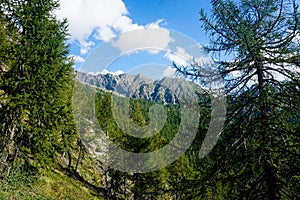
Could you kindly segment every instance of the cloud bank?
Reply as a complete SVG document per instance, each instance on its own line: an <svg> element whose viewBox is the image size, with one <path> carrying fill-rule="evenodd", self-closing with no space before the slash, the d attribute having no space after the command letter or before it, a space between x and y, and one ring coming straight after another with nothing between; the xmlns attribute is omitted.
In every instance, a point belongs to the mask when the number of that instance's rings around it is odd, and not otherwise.
<svg viewBox="0 0 300 200"><path fill-rule="evenodd" d="M77 41L80 46L80 53L83 55L88 53L89 51L95 44L91 39L108 42L113 38L120 33L126 32L132 30L138 29L153 28L159 28L163 20L160 19L144 26L133 22L131 18L129 17L129 13L123 1L121 0L60 0L60 9L55 12L55 13L59 19L67 19L69 23L69 31L71 35L71 42Z"/></svg>
<svg viewBox="0 0 300 200"><path fill-rule="evenodd" d="M177 46L174 48L169 45L176 40L172 38L170 30L161 27L167 24L162 18L144 25L133 22L123 0L60 0L60 9L55 12L55 13L59 19L67 19L69 26L69 32L71 36L71 43L79 46L78 55L70 55L78 66L79 64L85 63L88 54L98 41L111 44L113 48L117 49L121 52L120 55L127 55L141 51L146 51L152 54L156 54L160 52L164 52L164 58L178 65L184 66L189 65L194 58L186 51L184 47ZM164 72L164 76L171 76L174 74L174 70L170 68Z"/></svg>

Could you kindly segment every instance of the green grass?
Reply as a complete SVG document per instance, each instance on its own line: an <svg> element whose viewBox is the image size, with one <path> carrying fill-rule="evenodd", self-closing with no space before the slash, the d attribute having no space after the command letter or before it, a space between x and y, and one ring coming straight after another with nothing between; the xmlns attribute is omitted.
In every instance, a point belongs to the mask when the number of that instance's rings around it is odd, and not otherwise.
<svg viewBox="0 0 300 200"><path fill-rule="evenodd" d="M63 173L59 171L55 170L46 171L43 176L35 177L31 175L24 173L20 173L18 172L6 179L0 181L0 199L6 199L13 200L11 199L22 200L33 200L40 199L40 200L57 199L75 200L79 199L83 200L104 199L99 196L93 191L84 186L84 184L74 179L69 177Z"/></svg>

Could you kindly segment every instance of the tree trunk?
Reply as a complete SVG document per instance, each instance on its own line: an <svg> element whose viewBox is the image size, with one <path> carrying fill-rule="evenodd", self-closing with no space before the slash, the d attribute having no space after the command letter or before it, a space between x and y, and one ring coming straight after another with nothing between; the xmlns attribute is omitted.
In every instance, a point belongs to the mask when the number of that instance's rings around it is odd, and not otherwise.
<svg viewBox="0 0 300 200"><path fill-rule="evenodd" d="M277 177L276 173L276 169L267 161L271 159L271 155L267 148L265 147L270 144L271 144L270 137L268 137L268 130L267 128L268 124L267 103L266 101L267 95L264 90L264 85L263 72L262 67L257 67L257 76L258 80L259 98L260 105L261 123L261 127L260 134L262 134L262 144L266 145L262 147L262 151L266 156L263 165L266 181L268 193L268 198L271 200L275 200L280 199L279 196L279 190Z"/></svg>
<svg viewBox="0 0 300 200"><path fill-rule="evenodd" d="M276 169L266 161L265 160L264 167L265 175L267 184L268 194L268 198L271 200L278 200L280 199L279 194L278 182L276 174Z"/></svg>
<svg viewBox="0 0 300 200"><path fill-rule="evenodd" d="M68 169L71 169L72 163L72 159L70 151L68 149L67 153L68 157Z"/></svg>
<svg viewBox="0 0 300 200"><path fill-rule="evenodd" d="M1 159L1 173L4 174L5 172L5 168L7 168L7 173L8 177L10 173L10 169L11 167L9 161L11 160L10 158L14 153L13 154L14 144L14 138L15 134L16 124L14 124L10 129L9 126L10 126L9 124L7 128L6 126L7 140L4 145L3 151L3 155Z"/></svg>
<svg viewBox="0 0 300 200"><path fill-rule="evenodd" d="M77 172L78 166L80 161L82 150L82 146L80 142L80 147L78 157L75 168L75 172Z"/></svg>

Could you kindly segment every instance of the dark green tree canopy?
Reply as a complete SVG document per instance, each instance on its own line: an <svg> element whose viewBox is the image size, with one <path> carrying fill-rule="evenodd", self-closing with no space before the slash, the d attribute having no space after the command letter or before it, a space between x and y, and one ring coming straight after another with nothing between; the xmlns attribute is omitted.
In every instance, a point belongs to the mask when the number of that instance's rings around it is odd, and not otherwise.
<svg viewBox="0 0 300 200"><path fill-rule="evenodd" d="M1 107L0 115L1 123L1 139L4 143L1 147L2 157L1 161L12 168L17 158L22 158L18 161L28 166L33 166L37 167L44 166L52 162L57 153L63 150L63 135L67 135L72 133L71 97L73 77L72 72L72 63L68 58L69 47L66 45L67 33L67 28L66 21L58 21L52 11L59 6L58 1L46 0L48 1L32 0L2 0L0 8L1 24L5 31L7 44L1 53L1 61L7 65L8 71L1 74L0 80L1 100L6 103Z"/></svg>

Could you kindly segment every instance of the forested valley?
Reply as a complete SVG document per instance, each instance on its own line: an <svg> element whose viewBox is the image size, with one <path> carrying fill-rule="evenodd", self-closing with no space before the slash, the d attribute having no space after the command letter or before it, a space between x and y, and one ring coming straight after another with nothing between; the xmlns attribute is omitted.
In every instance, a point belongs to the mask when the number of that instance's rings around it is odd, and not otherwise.
<svg viewBox="0 0 300 200"><path fill-rule="evenodd" d="M195 137L190 147L173 163L153 172L141 173L124 172L107 166L107 160L112 159L104 153L106 142L93 143L95 138L89 112L94 112L101 131L97 132L97 137L109 138L116 145L128 151L139 153L153 152L169 144L178 131L181 121L181 105L174 103L165 104L144 99L129 98L76 81L76 72L73 66L73 60L69 57L68 32L68 22L58 20L52 11L59 8L58 0L0 0L0 162L0 199L168 199L300 199L300 27L300 15L298 5L295 0L211 0L211 13L200 12L200 20L203 28L210 37L210 42L206 49L212 56L225 82L226 102L226 118L223 129L215 146L204 158L198 156L211 120L212 103L209 91L205 89L197 95L198 112L201 117ZM137 138L123 132L114 119L112 111L112 100L121 101L126 98L129 102L129 114L135 124L142 127L150 123L149 109L156 104L163 106L167 117L163 128L156 135L146 138ZM199 63L192 63L188 66L174 65L178 73L190 80L202 80ZM85 129L78 129L74 120L78 115ZM83 98L73 100L74 91ZM165 160L148 159L149 164ZM128 118L121 123L128 124ZM95 108L86 108L95 104ZM182 128L188 131L189 127Z"/></svg>

